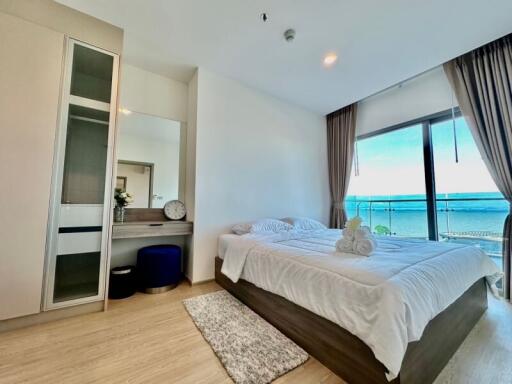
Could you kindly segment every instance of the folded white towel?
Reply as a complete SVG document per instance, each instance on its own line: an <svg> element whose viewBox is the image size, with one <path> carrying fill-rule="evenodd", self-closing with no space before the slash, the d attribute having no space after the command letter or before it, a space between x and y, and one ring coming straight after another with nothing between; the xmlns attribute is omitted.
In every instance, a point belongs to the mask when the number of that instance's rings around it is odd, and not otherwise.
<svg viewBox="0 0 512 384"><path fill-rule="evenodd" d="M336 251L339 252L344 252L353 253L354 251L354 240L349 238L343 237L336 242Z"/></svg>
<svg viewBox="0 0 512 384"><path fill-rule="evenodd" d="M353 246L354 248L354 252L361 255L366 256L370 256L375 250L377 246L376 240L372 237L368 237L370 238L366 238L354 240Z"/></svg>
<svg viewBox="0 0 512 384"><path fill-rule="evenodd" d="M373 238L373 234L371 232L370 228L366 226L363 226L359 228L354 232L354 239L356 240L369 238Z"/></svg>
<svg viewBox="0 0 512 384"><path fill-rule="evenodd" d="M345 227L342 231L342 237L345 238L350 239L354 239L355 230Z"/></svg>

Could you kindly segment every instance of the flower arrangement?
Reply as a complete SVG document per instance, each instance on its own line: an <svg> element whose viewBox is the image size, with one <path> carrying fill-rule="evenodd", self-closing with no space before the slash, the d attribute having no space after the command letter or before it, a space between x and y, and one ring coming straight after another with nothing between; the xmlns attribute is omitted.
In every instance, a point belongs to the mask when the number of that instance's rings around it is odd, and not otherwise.
<svg viewBox="0 0 512 384"><path fill-rule="evenodd" d="M114 197L116 201L116 206L120 208L123 208L127 206L132 203L133 203L133 196L129 193L119 188L117 188L116 190L115 188L115 193Z"/></svg>
<svg viewBox="0 0 512 384"><path fill-rule="evenodd" d="M355 231L361 226L362 220L359 216L356 216L346 222L345 226L350 229L354 231Z"/></svg>

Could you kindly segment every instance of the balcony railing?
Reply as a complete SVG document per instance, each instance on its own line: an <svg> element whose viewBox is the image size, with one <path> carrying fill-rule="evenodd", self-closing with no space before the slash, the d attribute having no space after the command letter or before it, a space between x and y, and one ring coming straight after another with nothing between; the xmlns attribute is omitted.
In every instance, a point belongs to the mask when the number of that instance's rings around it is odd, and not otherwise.
<svg viewBox="0 0 512 384"><path fill-rule="evenodd" d="M440 241L447 241L474 245L483 249L501 268L501 256L502 230L504 221L509 211L509 206L505 199L489 197L465 198L436 198L437 212L438 236ZM428 238L427 205L426 199L350 199L345 203L349 216L358 215L363 219L364 224L369 226L375 234L392 235L419 238Z"/></svg>

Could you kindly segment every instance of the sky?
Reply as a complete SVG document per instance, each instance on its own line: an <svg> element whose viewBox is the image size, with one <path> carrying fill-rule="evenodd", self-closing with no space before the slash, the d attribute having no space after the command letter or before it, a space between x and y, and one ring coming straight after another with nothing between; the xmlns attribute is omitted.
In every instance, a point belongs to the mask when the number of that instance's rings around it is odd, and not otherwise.
<svg viewBox="0 0 512 384"><path fill-rule="evenodd" d="M359 175L355 176L355 166L353 170L348 193L349 196L375 196L425 194L425 184L423 162L422 125L417 125L358 141L357 150L359 165ZM449 120L432 126L432 139L434 151L434 160L437 194L454 193L485 192L496 192L497 189L483 162L466 123L463 118L457 118L456 126L459 162L455 162L454 138L453 133L453 121Z"/></svg>

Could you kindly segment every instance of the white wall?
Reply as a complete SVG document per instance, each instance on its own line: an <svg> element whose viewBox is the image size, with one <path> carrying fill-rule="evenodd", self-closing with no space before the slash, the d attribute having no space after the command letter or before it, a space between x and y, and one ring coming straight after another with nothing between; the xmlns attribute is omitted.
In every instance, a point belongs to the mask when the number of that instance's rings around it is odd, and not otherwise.
<svg viewBox="0 0 512 384"><path fill-rule="evenodd" d="M186 246L184 237L180 236L175 236L173 237L158 237L144 238L122 239L114 240L112 249L111 268L128 265L136 265L137 251L139 248L147 246L163 244L172 244L180 246L183 250Z"/></svg>
<svg viewBox="0 0 512 384"><path fill-rule="evenodd" d="M399 87L397 86L361 101L358 105L358 110L356 130L357 135L364 134L446 110L452 107L452 92L442 67L438 67L415 78L405 82Z"/></svg>
<svg viewBox="0 0 512 384"><path fill-rule="evenodd" d="M329 200L326 145L326 125L324 117L307 111L200 68L198 73L197 124L195 180L195 201L193 255L192 276L193 283L214 278L214 259L217 254L217 239L220 234L229 232L232 225L236 223L266 217L281 217L291 215L309 216L327 223L329 210Z"/></svg>
<svg viewBox="0 0 512 384"><path fill-rule="evenodd" d="M121 68L120 99L120 106L129 110L170 119L185 122L187 121L188 88L187 84L138 68L123 62Z"/></svg>

